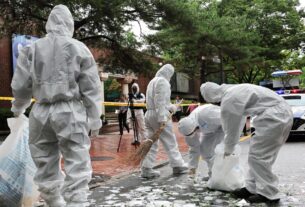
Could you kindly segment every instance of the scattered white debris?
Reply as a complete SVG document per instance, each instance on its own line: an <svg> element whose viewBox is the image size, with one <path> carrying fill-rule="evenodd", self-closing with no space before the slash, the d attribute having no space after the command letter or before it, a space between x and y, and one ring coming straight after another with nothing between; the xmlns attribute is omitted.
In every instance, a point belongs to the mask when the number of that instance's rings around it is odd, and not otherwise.
<svg viewBox="0 0 305 207"><path fill-rule="evenodd" d="M111 194L105 197L106 200L111 200L117 198L115 194Z"/></svg>
<svg viewBox="0 0 305 207"><path fill-rule="evenodd" d="M121 192L118 190L109 190L110 192L116 194Z"/></svg>
<svg viewBox="0 0 305 207"><path fill-rule="evenodd" d="M251 205L244 199L240 200L240 201L236 203L236 206L240 207L249 206Z"/></svg>
<svg viewBox="0 0 305 207"><path fill-rule="evenodd" d="M294 203L298 203L299 201L297 198L290 196L287 198L287 201Z"/></svg>
<svg viewBox="0 0 305 207"><path fill-rule="evenodd" d="M143 206L144 204L142 200L132 200L128 202L127 205L128 206L133 206L131 207L138 206Z"/></svg>
<svg viewBox="0 0 305 207"><path fill-rule="evenodd" d="M206 201L210 201L214 200L214 197L208 196L207 196L203 199Z"/></svg>
<svg viewBox="0 0 305 207"><path fill-rule="evenodd" d="M151 191L152 187L150 186L143 186L145 187L140 187L136 189L135 190L135 191L142 192L147 192Z"/></svg>
<svg viewBox="0 0 305 207"><path fill-rule="evenodd" d="M107 204L110 205L117 203L115 202L119 202L116 200L109 200L104 202Z"/></svg>
<svg viewBox="0 0 305 207"><path fill-rule="evenodd" d="M159 200L158 201L154 201L146 205L148 207L172 207L172 202Z"/></svg>

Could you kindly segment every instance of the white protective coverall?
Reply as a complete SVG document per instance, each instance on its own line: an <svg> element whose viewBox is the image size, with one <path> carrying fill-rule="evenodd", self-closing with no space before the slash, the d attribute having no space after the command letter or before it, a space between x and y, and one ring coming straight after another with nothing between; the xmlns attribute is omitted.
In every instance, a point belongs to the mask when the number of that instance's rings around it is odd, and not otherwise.
<svg viewBox="0 0 305 207"><path fill-rule="evenodd" d="M135 118L137 123L137 128L139 141L143 141L145 138L145 129L144 114L143 107L139 107L135 106L134 107ZM142 93L140 93L139 85L137 83L133 83L132 86L132 88L136 88L137 89L135 93L132 90L133 96L133 102L136 103L145 103L145 95Z"/></svg>
<svg viewBox="0 0 305 207"><path fill-rule="evenodd" d="M88 184L92 175L92 171L89 152L90 142L88 135L89 129L96 130L100 128L102 124L100 119L101 111L101 86L95 61L89 49L82 43L72 38L74 27L74 21L68 8L63 5L56 5L50 13L46 26L47 36L22 49L18 58L16 70L11 85L15 99L12 103L12 110L15 115L21 114L29 106L32 95L36 100L30 115L30 137L29 142L31 154L38 169L34 179L38 185L41 196L50 207L56 206L61 207L67 202L67 206L88 206L87 195L89 191ZM62 172L60 166L60 154L64 161L65 177Z"/></svg>
<svg viewBox="0 0 305 207"><path fill-rule="evenodd" d="M198 107L187 117L184 118L179 121L178 129L185 137L185 139L190 148L189 149L189 169L197 169L200 156L207 162L208 168L208 173L210 177L213 164L214 156L214 152L216 145L222 141L224 137L224 133L222 129L220 117L220 107L215 105L210 104L206 104ZM193 132L198 126L200 130L197 130L193 135L187 136Z"/></svg>
<svg viewBox="0 0 305 207"><path fill-rule="evenodd" d="M258 116L254 119L253 126L255 129L255 134L250 140L250 145L248 161L249 169L246 181L246 188L250 193L262 195L271 200L279 199L279 191L277 187L278 181L277 176L272 173L272 166L276 159L280 149L287 139L293 122L293 115L290 106L286 103L284 99L274 92L266 88L250 84L240 84L229 87L225 85L219 85L215 83L207 82L209 83L202 84L200 90L202 95L207 102L221 102L221 116L222 124L225 135L225 153L229 154L233 152L235 146L238 142L240 133L239 126L245 116Z"/></svg>
<svg viewBox="0 0 305 207"><path fill-rule="evenodd" d="M172 123L169 111L175 112L176 106L170 103L171 90L169 81L174 73L174 68L171 64L166 64L160 68L153 79L149 82L146 93L147 109L145 116L145 121L147 137L150 138L160 127L162 123L166 123L166 126L160 136L159 140L153 144L149 152L146 156L142 163L142 173L144 167L149 169L153 168L157 153L158 149L158 143L160 139L168 156L170 165L175 173L175 169L182 169L187 170L187 165L184 161L179 151L177 141L174 133L172 127ZM176 172L179 173L179 170Z"/></svg>

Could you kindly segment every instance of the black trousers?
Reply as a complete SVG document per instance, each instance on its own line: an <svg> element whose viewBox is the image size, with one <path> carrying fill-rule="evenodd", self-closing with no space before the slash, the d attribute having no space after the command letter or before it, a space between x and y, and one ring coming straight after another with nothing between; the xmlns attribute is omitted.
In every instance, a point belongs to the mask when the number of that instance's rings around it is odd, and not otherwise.
<svg viewBox="0 0 305 207"><path fill-rule="evenodd" d="M123 132L124 126L129 133L129 127L127 123L126 124L127 118L127 111L124 113L120 113L119 112L118 117L120 132L121 136L123 133Z"/></svg>

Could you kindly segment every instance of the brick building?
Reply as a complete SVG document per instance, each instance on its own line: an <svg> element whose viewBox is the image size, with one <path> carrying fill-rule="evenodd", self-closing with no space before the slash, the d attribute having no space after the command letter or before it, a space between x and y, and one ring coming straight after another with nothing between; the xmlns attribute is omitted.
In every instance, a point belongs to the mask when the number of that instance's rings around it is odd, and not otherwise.
<svg viewBox="0 0 305 207"><path fill-rule="evenodd" d="M12 69L12 53L11 38L5 37L0 40L0 97L11 97L12 93L10 85L13 74ZM198 99L200 83L198 79L190 78L183 81L187 83L187 90L185 90L185 87L179 87L179 82L178 78L179 74L176 74L171 82L172 84L172 99L177 95L185 99ZM118 75L120 76L112 75L122 84L122 90L124 93L128 93L128 88L130 87L130 83L134 82L138 82L141 92L145 93L147 86L149 82L153 77L149 77L142 74L137 75L131 74L133 75ZM110 55L112 53L106 50L90 49L95 59L104 58ZM0 107L10 107L11 105L9 101L0 101ZM99 69L101 75L101 79L103 82L102 74L103 70L100 66ZM153 58L153 61L162 61L158 58Z"/></svg>
<svg viewBox="0 0 305 207"><path fill-rule="evenodd" d="M3 37L5 38L0 39L0 96L11 97L12 95L11 89L10 85L13 73L12 72L12 68L11 49L11 39L7 37ZM10 107L10 102L6 101L0 101L0 107Z"/></svg>

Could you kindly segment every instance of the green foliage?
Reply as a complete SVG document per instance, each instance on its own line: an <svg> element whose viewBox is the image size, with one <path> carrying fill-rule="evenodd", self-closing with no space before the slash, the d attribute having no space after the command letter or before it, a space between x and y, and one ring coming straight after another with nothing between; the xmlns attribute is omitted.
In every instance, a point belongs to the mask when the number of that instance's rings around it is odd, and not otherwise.
<svg viewBox="0 0 305 207"><path fill-rule="evenodd" d="M304 46L303 47L295 50L283 50L281 51L281 55L283 55L283 59L281 61L281 67L278 69L285 70L290 70L299 69L303 71L303 72L304 73L297 77L300 79L300 87L304 88L305 86L305 73L304 75L305 67L305 56L303 51L305 48L303 48ZM293 78L296 76L291 76L293 77L287 77L287 79Z"/></svg>
<svg viewBox="0 0 305 207"><path fill-rule="evenodd" d="M274 0L267 1L259 0L250 1L238 0L224 0L220 1L212 0L202 0L200 1L190 0L184 1L160 1L158 8L164 11L165 17L158 23L160 31L156 34L147 38L148 42L153 45L152 47L159 49L160 54L167 60L176 63L178 70L194 75L200 75L202 80L218 81L220 70L223 69L226 74L226 81L232 83L240 83L245 82L256 83L260 80L269 78L271 73L275 67L279 66L283 56L279 53L284 49L296 49L304 38L304 27L302 19L304 12L303 10L297 11L296 8L298 1ZM220 57L222 65L215 64L212 60L215 56ZM203 55L206 59L203 63L202 59Z"/></svg>
<svg viewBox="0 0 305 207"><path fill-rule="evenodd" d="M134 36L128 28L129 23L140 19L151 23L155 23L155 18L158 12L149 0L144 0L140 1L134 0L51 0L47 1L41 0L38 1L34 0L2 0L0 8L1 19L0 30L0 35L6 35L11 36L12 33L23 34L34 34L38 36L44 36L45 32L45 25L49 14L54 5L63 4L69 8L75 20L75 28L74 37L95 48L101 48L110 54L106 58L102 58L98 61L113 68L122 68L122 70L142 71L144 69L151 70L154 66L145 55L137 51L142 45Z"/></svg>
<svg viewBox="0 0 305 207"><path fill-rule="evenodd" d="M109 78L104 82L104 86L105 96L106 101L116 101L114 100L119 99L121 91L121 84L115 79Z"/></svg>

